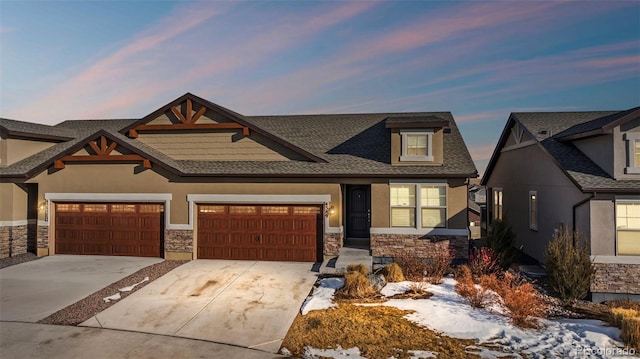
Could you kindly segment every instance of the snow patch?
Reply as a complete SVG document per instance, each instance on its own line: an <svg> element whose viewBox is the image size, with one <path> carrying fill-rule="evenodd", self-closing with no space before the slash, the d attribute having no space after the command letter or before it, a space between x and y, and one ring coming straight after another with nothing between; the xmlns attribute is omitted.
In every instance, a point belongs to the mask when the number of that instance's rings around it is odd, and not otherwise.
<svg viewBox="0 0 640 359"><path fill-rule="evenodd" d="M335 306L333 299L336 290L344 286L344 278L325 278L320 281L318 287L314 288L312 295L306 298L301 308L301 314L306 315L309 311L327 309Z"/></svg>
<svg viewBox="0 0 640 359"><path fill-rule="evenodd" d="M108 303L112 301L116 301L120 299L121 299L121 295L119 292L115 294L114 295L103 298L103 300L106 302L104 303Z"/></svg>
<svg viewBox="0 0 640 359"><path fill-rule="evenodd" d="M120 292L129 292L133 290L136 286L148 281L149 281L149 277L147 276L141 281L130 286L129 286L119 289Z"/></svg>
<svg viewBox="0 0 640 359"><path fill-rule="evenodd" d="M363 359L367 359L361 356L360 349L356 347L354 347L347 349L343 349L339 344L336 349L320 349L309 347L305 347L305 353L303 354L303 358L344 358Z"/></svg>
<svg viewBox="0 0 640 359"><path fill-rule="evenodd" d="M418 359L438 358L438 354L437 352L427 351L413 350L409 350L408 352L411 356L411 358Z"/></svg>

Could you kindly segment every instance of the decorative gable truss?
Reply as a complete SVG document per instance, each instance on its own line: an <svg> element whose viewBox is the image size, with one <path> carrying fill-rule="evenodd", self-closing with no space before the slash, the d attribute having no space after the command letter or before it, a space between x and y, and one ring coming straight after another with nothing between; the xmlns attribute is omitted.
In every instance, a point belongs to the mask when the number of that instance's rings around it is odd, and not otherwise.
<svg viewBox="0 0 640 359"><path fill-rule="evenodd" d="M184 114L181 109L182 104L175 105L170 107L171 112L181 123L163 124L150 124L142 123L128 130L128 136L132 138L137 138L139 132L148 131L163 131L186 130L215 130L238 129L242 129L243 135L250 136L250 131L248 127L236 122L212 123L196 123L208 110L207 106L202 105L197 112L193 112L193 103L191 99L187 98L184 104L185 109Z"/></svg>
<svg viewBox="0 0 640 359"><path fill-rule="evenodd" d="M67 162L136 162L141 161L144 168L149 169L151 168L151 162L149 159L138 154L130 154L114 153L114 150L117 150L119 145L114 139L108 139L106 135L102 134L99 138L87 142L89 148L87 149L88 155L66 155L54 161L54 169L64 169Z"/></svg>

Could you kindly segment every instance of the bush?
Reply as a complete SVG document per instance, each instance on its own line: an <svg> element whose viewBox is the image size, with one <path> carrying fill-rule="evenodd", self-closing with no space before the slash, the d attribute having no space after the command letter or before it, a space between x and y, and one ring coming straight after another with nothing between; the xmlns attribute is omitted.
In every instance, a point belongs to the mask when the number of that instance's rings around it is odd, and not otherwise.
<svg viewBox="0 0 640 359"><path fill-rule="evenodd" d="M406 279L412 281L417 282L426 281L433 284L439 284L444 276L450 271L450 265L453 258L452 254L447 245L437 245L433 257L428 258L410 257L410 256L394 258L394 262L398 263L402 270Z"/></svg>
<svg viewBox="0 0 640 359"><path fill-rule="evenodd" d="M405 277L403 273L402 268L396 263L392 263L386 266L385 267L383 273L385 277L388 282L398 282L405 281Z"/></svg>
<svg viewBox="0 0 640 359"><path fill-rule="evenodd" d="M581 243L579 236L577 232L573 235L566 230L556 232L553 239L549 244L546 251L546 270L549 282L552 288L562 301L567 302L573 302L576 300L585 298L589 291L591 283L595 275L595 270L592 264L589 253L589 249L586 243Z"/></svg>
<svg viewBox="0 0 640 359"><path fill-rule="evenodd" d="M489 248L484 247L482 248L476 248L472 251L469 262L469 266L474 278L479 278L483 275L487 275L496 272L499 268L498 263L498 259L493 250Z"/></svg>
<svg viewBox="0 0 640 359"><path fill-rule="evenodd" d="M515 260L516 254L514 246L515 236L509 224L504 221L495 219L492 223L489 229L487 239L486 237L487 247L489 248L494 252L497 257L498 265L504 269L507 269Z"/></svg>
<svg viewBox="0 0 640 359"><path fill-rule="evenodd" d="M467 300L471 306L478 308L484 308L489 300L489 296L487 290L475 284L472 278L472 272L468 265L462 265L456 270L457 282L455 288L456 292Z"/></svg>
<svg viewBox="0 0 640 359"><path fill-rule="evenodd" d="M394 262L400 266L403 273L406 279L410 281L424 281L425 268L428 262L425 259L417 257L410 257L406 256L402 257L394 258Z"/></svg>
<svg viewBox="0 0 640 359"><path fill-rule="evenodd" d="M504 305L510 312L510 316L513 323L518 326L523 327L535 328L539 327L539 323L537 319L545 316L547 309L546 305L539 293L531 283L526 282L522 283L522 279L506 271L502 280L498 282L498 294L502 297Z"/></svg>
<svg viewBox="0 0 640 359"><path fill-rule="evenodd" d="M345 281L344 286L337 291L337 295L342 298L347 299L354 299L367 298L377 294L373 287L369 279L365 275L358 271L350 271L345 274Z"/></svg>
<svg viewBox="0 0 640 359"><path fill-rule="evenodd" d="M611 308L612 324L621 329L621 338L626 346L635 347L633 348L640 350L640 311L634 309L616 308Z"/></svg>
<svg viewBox="0 0 640 359"><path fill-rule="evenodd" d="M362 264L351 264L347 266L347 272L358 272L366 276L369 274L369 271L366 265L361 263Z"/></svg>

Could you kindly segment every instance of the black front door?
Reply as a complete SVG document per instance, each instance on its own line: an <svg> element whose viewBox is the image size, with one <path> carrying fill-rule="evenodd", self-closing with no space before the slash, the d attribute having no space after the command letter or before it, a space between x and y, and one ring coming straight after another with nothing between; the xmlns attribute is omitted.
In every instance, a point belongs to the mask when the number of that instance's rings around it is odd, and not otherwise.
<svg viewBox="0 0 640 359"><path fill-rule="evenodd" d="M347 238L370 238L371 198L369 185L347 185Z"/></svg>

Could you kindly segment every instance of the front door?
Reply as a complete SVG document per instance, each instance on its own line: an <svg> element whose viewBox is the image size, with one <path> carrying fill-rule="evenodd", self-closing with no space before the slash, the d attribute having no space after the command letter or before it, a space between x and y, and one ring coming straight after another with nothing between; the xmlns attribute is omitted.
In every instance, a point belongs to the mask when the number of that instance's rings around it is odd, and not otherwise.
<svg viewBox="0 0 640 359"><path fill-rule="evenodd" d="M370 190L370 185L347 185L347 238L369 238L370 236L371 199Z"/></svg>

